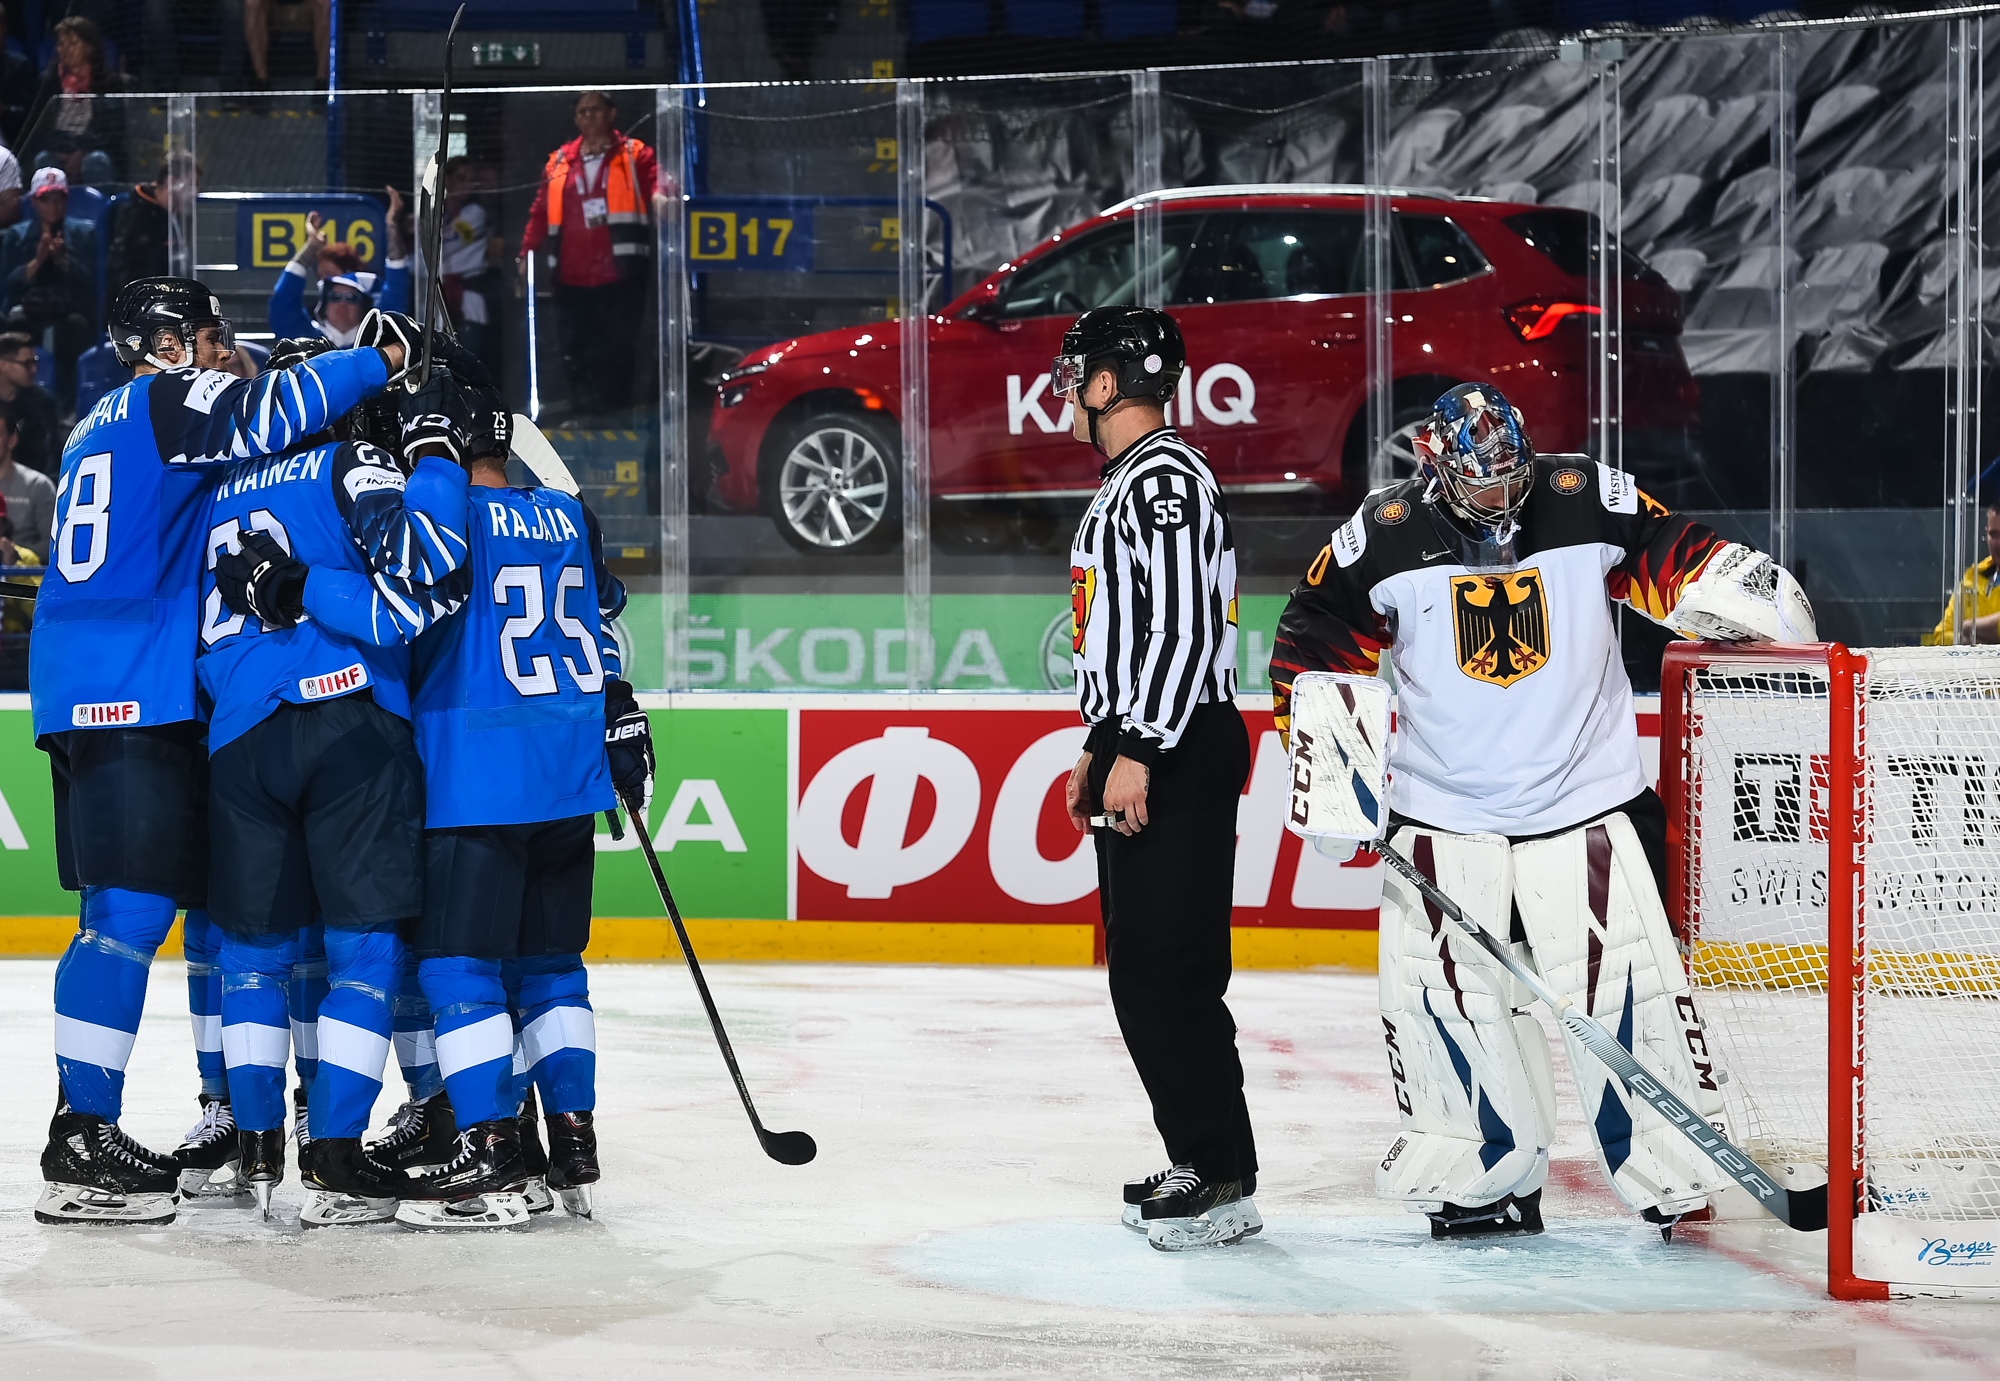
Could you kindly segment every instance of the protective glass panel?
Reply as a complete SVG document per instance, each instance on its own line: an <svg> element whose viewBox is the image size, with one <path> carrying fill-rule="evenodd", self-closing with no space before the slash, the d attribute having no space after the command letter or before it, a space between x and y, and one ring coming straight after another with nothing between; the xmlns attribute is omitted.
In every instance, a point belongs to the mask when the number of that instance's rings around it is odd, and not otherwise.
<svg viewBox="0 0 2000 1381"><path fill-rule="evenodd" d="M1068 326L1086 309L1139 302L1132 210L1121 206L1133 191L1134 104L1131 81L1121 76L928 84L924 112L927 187L936 205L928 220L931 271L942 271L943 236L949 232L952 301L932 303L928 329L931 631L937 659L930 684L942 689L1044 691L1072 685L1068 548L1078 520L1097 486L1101 456L1073 436L1070 410L1051 387L1051 365Z"/></svg>
<svg viewBox="0 0 2000 1381"><path fill-rule="evenodd" d="M898 85L886 82L681 91L681 163L685 170L683 287L688 305L688 579L685 684L695 688L860 690L906 685L909 672L903 586L903 465Z"/></svg>

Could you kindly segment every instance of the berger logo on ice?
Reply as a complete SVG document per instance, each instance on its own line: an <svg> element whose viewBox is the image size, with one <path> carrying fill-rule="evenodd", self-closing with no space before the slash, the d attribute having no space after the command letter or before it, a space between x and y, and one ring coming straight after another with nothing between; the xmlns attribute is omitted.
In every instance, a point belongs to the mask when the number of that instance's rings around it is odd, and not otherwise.
<svg viewBox="0 0 2000 1381"><path fill-rule="evenodd" d="M75 727L102 727L135 724L140 717L140 707L136 701L78 704L73 707L72 722Z"/></svg>
<svg viewBox="0 0 2000 1381"><path fill-rule="evenodd" d="M335 672L304 678L299 682L300 694L308 701L348 693L366 684L368 680L368 672L364 663L357 663Z"/></svg>
<svg viewBox="0 0 2000 1381"><path fill-rule="evenodd" d="M1954 1241L1945 1238L1929 1239L1922 1243L1917 1254L1918 1263L1931 1266L1952 1266L1971 1267L1991 1264L1995 1259L1995 1244L1990 1241Z"/></svg>

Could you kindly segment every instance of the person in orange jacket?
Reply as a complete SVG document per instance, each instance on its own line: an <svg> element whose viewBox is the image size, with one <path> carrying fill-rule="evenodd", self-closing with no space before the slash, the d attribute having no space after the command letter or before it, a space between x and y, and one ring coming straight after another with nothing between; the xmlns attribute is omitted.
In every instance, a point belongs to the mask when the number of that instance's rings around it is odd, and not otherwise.
<svg viewBox="0 0 2000 1381"><path fill-rule="evenodd" d="M589 418L633 406L635 342L640 333L654 244L651 204L658 180L655 152L615 128L616 104L606 92L590 90L579 93L573 112L579 136L551 153L523 237L520 258L524 274L528 255L544 248L554 275L556 329L574 416Z"/></svg>

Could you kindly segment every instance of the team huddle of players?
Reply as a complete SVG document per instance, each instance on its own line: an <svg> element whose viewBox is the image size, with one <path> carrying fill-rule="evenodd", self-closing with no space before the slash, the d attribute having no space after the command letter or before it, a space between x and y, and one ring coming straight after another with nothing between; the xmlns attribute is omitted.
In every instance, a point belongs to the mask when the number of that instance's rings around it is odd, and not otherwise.
<svg viewBox="0 0 2000 1381"><path fill-rule="evenodd" d="M64 450L51 569L37 602L30 669L36 735L51 760L61 880L83 896L79 930L56 972L58 1104L42 1160L41 1222L167 1223L183 1195L254 1195L268 1217L290 1144L307 1197L300 1218L308 1227L396 1220L420 1228L505 1228L554 1203L586 1216L596 1179L594 1030L585 971L596 813L642 794L653 764L644 718L624 681L612 623L625 602L589 510L567 492L507 482L513 417L474 356L398 314L370 313L350 349L316 338L280 342L254 381L223 373L234 337L209 289L189 278L130 283L109 313L114 349L135 376L80 419ZM203 1112L175 1154L145 1148L117 1126L151 959L181 909ZM385 1135L363 1140L393 1044L410 1094ZM297 1073L287 1134L287 1065Z"/></svg>

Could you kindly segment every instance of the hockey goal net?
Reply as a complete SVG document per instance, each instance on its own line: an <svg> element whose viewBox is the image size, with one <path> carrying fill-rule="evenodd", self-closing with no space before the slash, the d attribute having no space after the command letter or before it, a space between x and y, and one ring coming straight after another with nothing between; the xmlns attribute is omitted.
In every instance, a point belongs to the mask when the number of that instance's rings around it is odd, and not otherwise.
<svg viewBox="0 0 2000 1381"><path fill-rule="evenodd" d="M1733 1138L1769 1167L1824 1167L1828 1177L1830 1290L1840 1298L2000 1293L2000 868L2000 649L1683 644L1668 650L1662 683L1662 790L1669 817L1670 911L1680 932Z"/></svg>

